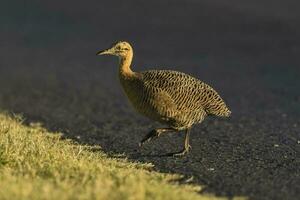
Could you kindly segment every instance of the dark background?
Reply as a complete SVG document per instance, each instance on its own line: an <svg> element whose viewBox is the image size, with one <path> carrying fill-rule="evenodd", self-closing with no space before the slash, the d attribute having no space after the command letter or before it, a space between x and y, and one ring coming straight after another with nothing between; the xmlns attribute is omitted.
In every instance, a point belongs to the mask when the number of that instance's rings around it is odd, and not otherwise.
<svg viewBox="0 0 300 200"><path fill-rule="evenodd" d="M220 0L198 0L176 1L172 0L152 1L104 1L100 0L78 1L27 1L13 0L0 3L0 110L23 115L27 123L39 122L51 130L60 131L67 137L86 144L99 145L110 155L126 156L133 160L153 163L158 171L183 174L188 178L193 177L193 183L205 186L207 192L222 196L245 196L251 199L298 199L300 194L300 78L300 21L299 2L290 0L282 1L253 0L224 2ZM125 40L131 43L134 49L133 70L140 71L151 69L172 69L191 74L213 86L225 100L233 112L231 120L210 118L202 124L193 128L191 142L193 148L191 154L183 159L154 156L182 148L183 135L167 135L139 150L136 144L150 129L161 125L149 121L135 113L126 101L118 81L117 58L95 56L97 51L107 48L113 43L120 40Z"/></svg>

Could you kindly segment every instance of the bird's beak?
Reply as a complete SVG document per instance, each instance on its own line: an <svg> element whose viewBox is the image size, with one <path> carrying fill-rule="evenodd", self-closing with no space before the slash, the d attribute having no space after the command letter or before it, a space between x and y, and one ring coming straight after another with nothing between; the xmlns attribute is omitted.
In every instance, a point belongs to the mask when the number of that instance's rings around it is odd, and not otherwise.
<svg viewBox="0 0 300 200"><path fill-rule="evenodd" d="M113 53L112 49L106 49L108 50L104 50L97 52L96 56L97 55L111 55Z"/></svg>

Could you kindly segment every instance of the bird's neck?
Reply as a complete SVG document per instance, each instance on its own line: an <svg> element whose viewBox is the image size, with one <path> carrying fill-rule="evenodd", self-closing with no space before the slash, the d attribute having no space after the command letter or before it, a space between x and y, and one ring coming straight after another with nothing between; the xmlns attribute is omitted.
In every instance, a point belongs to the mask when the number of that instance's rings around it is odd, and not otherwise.
<svg viewBox="0 0 300 200"><path fill-rule="evenodd" d="M128 54L128 55L124 57L120 57L119 60L120 64L119 62L119 69L120 75L127 77L129 77L135 74L134 73L131 69L132 68L130 68L133 56L133 53L131 52L129 53Z"/></svg>

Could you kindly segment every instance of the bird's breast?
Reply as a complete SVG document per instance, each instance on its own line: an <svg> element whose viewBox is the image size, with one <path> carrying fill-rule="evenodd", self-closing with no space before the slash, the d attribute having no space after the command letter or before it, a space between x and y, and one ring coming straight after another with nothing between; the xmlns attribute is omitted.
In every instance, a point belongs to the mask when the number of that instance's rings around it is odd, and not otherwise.
<svg viewBox="0 0 300 200"><path fill-rule="evenodd" d="M140 111L143 106L146 102L145 103L146 98L143 96L145 96L145 92L142 85L138 79L133 77L126 77L120 76L120 82L127 97L133 106L139 111Z"/></svg>
<svg viewBox="0 0 300 200"><path fill-rule="evenodd" d="M149 88L144 87L143 81L138 78L134 78L130 79L122 77L120 77L120 81L124 91L130 102L135 109L141 114L146 116L151 119L160 121L161 116L160 115L159 108L155 103L155 97Z"/></svg>

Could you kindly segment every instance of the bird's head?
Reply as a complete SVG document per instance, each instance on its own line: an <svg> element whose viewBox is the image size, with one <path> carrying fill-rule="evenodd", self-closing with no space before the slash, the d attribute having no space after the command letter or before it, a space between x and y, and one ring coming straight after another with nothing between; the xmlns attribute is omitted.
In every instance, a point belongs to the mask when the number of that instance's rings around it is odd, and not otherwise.
<svg viewBox="0 0 300 200"><path fill-rule="evenodd" d="M111 55L118 56L120 58L125 58L129 55L132 54L132 49L131 45L127 42L123 41L121 41L112 45L112 47L108 49L97 52L97 55Z"/></svg>

